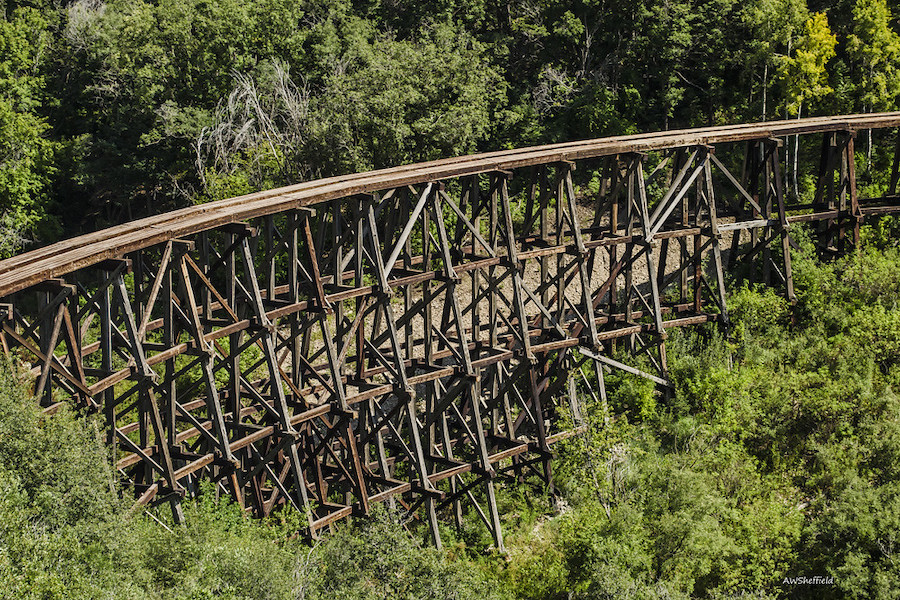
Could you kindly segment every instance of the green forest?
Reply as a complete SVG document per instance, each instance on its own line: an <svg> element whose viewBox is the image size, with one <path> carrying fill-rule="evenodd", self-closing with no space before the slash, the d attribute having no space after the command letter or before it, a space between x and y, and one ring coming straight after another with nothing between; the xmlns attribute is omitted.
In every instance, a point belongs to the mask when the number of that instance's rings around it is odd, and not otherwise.
<svg viewBox="0 0 900 600"><path fill-rule="evenodd" d="M589 429L556 446L554 493L534 483L497 487L507 552L492 550L490 535L471 514L461 529L446 523L440 552L429 545L426 527L383 506L370 518L341 523L312 543L297 534L303 516L287 508L265 521L253 519L210 487L185 504L186 524L131 511L131 498L120 489L98 422L65 409L48 419L28 397L31 383L14 363L0 366L0 599L521 599L525 600L640 599L900 598L900 356L900 226L888 217L865 226L860 250L823 262L802 228L793 229L795 305L770 290L730 281L731 328L726 334L712 325L674 332L667 343L674 392L663 397L649 381L620 372L608 375L609 407L585 401ZM0 256L147 215L304 180L482 151L664 129L897 109L900 91L900 5L880 0L507 0L214 0L0 0ZM831 577L829 586L795 585L789 578Z"/></svg>
<svg viewBox="0 0 900 600"><path fill-rule="evenodd" d="M900 37L887 0L637 0L629 3L600 0L421 0L414 2L395 0L2 0L0 14L0 254L166 210L309 179L475 152L636 132L815 115L893 110L900 92Z"/></svg>

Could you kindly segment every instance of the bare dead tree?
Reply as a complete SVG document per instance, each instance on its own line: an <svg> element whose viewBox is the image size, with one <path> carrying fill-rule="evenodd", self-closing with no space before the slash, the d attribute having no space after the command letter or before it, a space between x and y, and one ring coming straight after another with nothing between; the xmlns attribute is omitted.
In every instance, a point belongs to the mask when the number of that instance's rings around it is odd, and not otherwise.
<svg viewBox="0 0 900 600"><path fill-rule="evenodd" d="M213 125L202 130L195 143L195 160L197 171L203 186L208 188L210 172L220 175L232 174L239 169L245 169L255 185L274 177L284 183L310 178L312 169L301 161L295 160L307 142L310 120L310 92L304 80L299 85L291 78L288 68L280 61L272 61L261 75L255 77L248 74L236 73L234 77L234 87L228 96L222 100L216 110Z"/></svg>

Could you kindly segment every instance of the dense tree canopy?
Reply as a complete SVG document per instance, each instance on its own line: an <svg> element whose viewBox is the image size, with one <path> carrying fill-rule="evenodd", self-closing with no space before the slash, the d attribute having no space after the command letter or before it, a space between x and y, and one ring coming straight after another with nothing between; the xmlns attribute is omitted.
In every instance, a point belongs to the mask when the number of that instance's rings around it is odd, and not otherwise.
<svg viewBox="0 0 900 600"><path fill-rule="evenodd" d="M823 113L894 109L900 91L900 37L887 0L683 0L616 3L603 0L512 0L500 3L477 0L427 0L415 3L374 0L74 0L7 0L0 23L0 215L7 254L26 239L39 243L149 213L305 179L483 150L638 131Z"/></svg>

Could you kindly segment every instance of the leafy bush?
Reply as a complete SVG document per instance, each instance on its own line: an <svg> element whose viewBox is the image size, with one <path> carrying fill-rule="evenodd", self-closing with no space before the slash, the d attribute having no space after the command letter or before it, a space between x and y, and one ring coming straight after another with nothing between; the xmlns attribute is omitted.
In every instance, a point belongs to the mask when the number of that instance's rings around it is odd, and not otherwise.
<svg viewBox="0 0 900 600"><path fill-rule="evenodd" d="M185 525L168 525L165 505L155 521L141 513L131 516L117 488L109 457L92 420L79 417L65 409L46 419L25 390L24 380L6 363L0 369L0 599L158 598L172 600L226 599L241 600L323 598L502 598L502 591L490 586L481 572L462 561L447 560L439 551L422 545L386 512L377 512L371 521L339 526L338 533L311 547L295 536L300 526L300 515L287 509L268 521L256 521L229 500L217 500L213 485L204 486L198 499L185 504Z"/></svg>

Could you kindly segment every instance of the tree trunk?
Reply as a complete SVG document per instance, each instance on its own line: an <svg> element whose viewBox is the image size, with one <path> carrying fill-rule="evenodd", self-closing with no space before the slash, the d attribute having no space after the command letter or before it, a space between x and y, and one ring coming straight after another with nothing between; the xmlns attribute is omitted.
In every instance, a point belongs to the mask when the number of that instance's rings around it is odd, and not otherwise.
<svg viewBox="0 0 900 600"><path fill-rule="evenodd" d="M866 167L867 171L871 173L872 163L872 131L873 130L869 129L866 131L867 135ZM864 104L863 112L867 114L870 112L870 107Z"/></svg>
<svg viewBox="0 0 900 600"><path fill-rule="evenodd" d="M798 171L799 153L799 134L795 135L793 166L793 177L794 195L795 199L799 199ZM802 111L802 103L798 104L797 119L800 120Z"/></svg>

